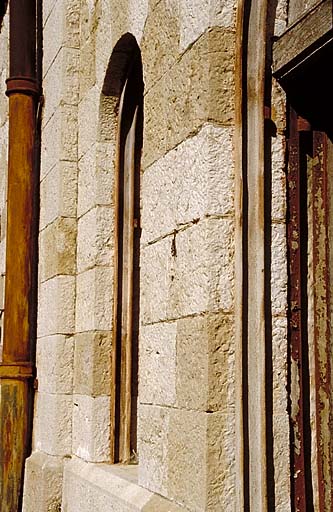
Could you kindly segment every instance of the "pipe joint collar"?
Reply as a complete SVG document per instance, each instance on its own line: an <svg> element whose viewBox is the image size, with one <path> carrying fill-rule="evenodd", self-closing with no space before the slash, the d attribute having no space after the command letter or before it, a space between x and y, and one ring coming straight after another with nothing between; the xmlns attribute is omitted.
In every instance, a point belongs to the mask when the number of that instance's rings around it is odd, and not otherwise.
<svg viewBox="0 0 333 512"><path fill-rule="evenodd" d="M29 379L34 377L34 365L30 362L11 362L7 363L3 362L4 363L0 363L0 380L5 380L9 379L18 380L24 380Z"/></svg>
<svg viewBox="0 0 333 512"><path fill-rule="evenodd" d="M6 94L8 97L12 94L17 93L35 96L40 96L40 91L36 79L27 77L11 77L6 80L7 87Z"/></svg>

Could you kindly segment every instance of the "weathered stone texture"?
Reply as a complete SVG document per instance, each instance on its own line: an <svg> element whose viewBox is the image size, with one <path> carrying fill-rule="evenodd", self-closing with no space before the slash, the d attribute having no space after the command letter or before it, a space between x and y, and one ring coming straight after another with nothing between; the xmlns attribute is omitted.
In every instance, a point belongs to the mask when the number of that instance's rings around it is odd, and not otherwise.
<svg viewBox="0 0 333 512"><path fill-rule="evenodd" d="M110 395L111 389L111 361L112 333L108 331L84 332L75 336L74 369L74 393L93 397L101 395Z"/></svg>
<svg viewBox="0 0 333 512"><path fill-rule="evenodd" d="M81 332L99 330L110 330L112 326L113 288L113 269L105 267L96 267L77 276L76 305L76 332Z"/></svg>
<svg viewBox="0 0 333 512"><path fill-rule="evenodd" d="M58 275L71 275L75 273L76 269L76 219L63 217L58 217L54 222L46 227L40 234L40 252L42 256L40 267L40 279L42 282Z"/></svg>
<svg viewBox="0 0 333 512"><path fill-rule="evenodd" d="M75 293L75 276L70 276L60 275L40 284L39 291L38 329L38 337L56 334L66 334L74 332L74 315ZM50 304L55 305L50 315Z"/></svg>
<svg viewBox="0 0 333 512"><path fill-rule="evenodd" d="M65 394L58 394L38 392L36 397L34 418L33 449L42 451L50 455L59 456L69 456L72 452L72 396Z"/></svg>
<svg viewBox="0 0 333 512"><path fill-rule="evenodd" d="M24 491L22 512L36 512L36 510L46 512L60 512L61 508L62 483L63 469L63 459L47 455L40 452L35 452L26 460L26 475Z"/></svg>
<svg viewBox="0 0 333 512"><path fill-rule="evenodd" d="M43 393L51 393L70 394L73 390L73 366L74 344L73 336L55 335L43 338L39 338L37 342L36 356L36 360L38 384L38 390Z"/></svg>
<svg viewBox="0 0 333 512"><path fill-rule="evenodd" d="M231 311L233 307L233 256L234 250L233 227L233 220L228 218L217 219L213 218L203 221L175 234L169 236L158 242L143 248L142 253L142 280L144 284L142 291L142 318L144 323L149 323L161 320L171 319L212 310L222 309L226 311Z"/></svg>
<svg viewBox="0 0 333 512"><path fill-rule="evenodd" d="M58 162L42 181L40 187L41 204L40 215L40 229L43 229L58 217L76 218L77 172L77 164L74 162Z"/></svg>
<svg viewBox="0 0 333 512"><path fill-rule="evenodd" d="M286 238L286 228L284 224L273 224L272 229L272 263L271 280L272 294L271 292L272 300L272 313L285 315L287 306L287 284L288 280L287 271L287 262L286 257L287 253Z"/></svg>
<svg viewBox="0 0 333 512"><path fill-rule="evenodd" d="M94 462L109 462L111 457L110 448L110 397L105 396L94 397L74 394L73 399L73 444L72 449L74 454L87 461Z"/></svg>
<svg viewBox="0 0 333 512"><path fill-rule="evenodd" d="M185 224L198 220L210 215L228 215L233 213L234 206L233 189L232 139L233 133L232 129L214 126L207 124L196 135L182 143L148 168L143 175L142 182L142 194L143 198L142 221L143 228L142 243L150 242L169 233Z"/></svg>
<svg viewBox="0 0 333 512"><path fill-rule="evenodd" d="M114 212L112 208L101 206L96 206L80 218L78 222L77 260L77 269L80 273L96 266L108 266L112 264L113 260L114 233L113 224Z"/></svg>
<svg viewBox="0 0 333 512"><path fill-rule="evenodd" d="M208 120L220 124L228 126L232 125L234 105L234 54L233 50L234 40L234 33L231 29L215 28L204 34L168 71L151 89L149 85L149 76L145 75L146 89L145 102L143 166L144 169L195 132ZM143 49L143 59L148 61L151 57L150 48Z"/></svg>

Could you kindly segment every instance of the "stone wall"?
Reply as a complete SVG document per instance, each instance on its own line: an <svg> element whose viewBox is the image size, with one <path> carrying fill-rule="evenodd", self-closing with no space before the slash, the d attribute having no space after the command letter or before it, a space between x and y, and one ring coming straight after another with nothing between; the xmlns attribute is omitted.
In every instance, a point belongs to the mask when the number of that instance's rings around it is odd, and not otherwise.
<svg viewBox="0 0 333 512"><path fill-rule="evenodd" d="M44 54L43 65L45 105L43 115L42 146L37 364L38 390L36 397L32 456L27 461L23 511L59 511L67 511L124 512L128 510L214 512L237 510L235 462L235 382L234 231L235 223L234 185L235 5L231 0L144 0L128 1L48 0L44 2ZM118 40L129 31L141 47L145 88L141 191L141 274L138 431L138 467L117 468L110 466L112 339L114 229L114 173L117 133L117 97L105 97L102 92L110 57ZM274 417L273 421L277 512L289 510L289 449L285 442L289 426L286 411L286 282L284 140L284 97L276 86L272 95L277 134L272 143L272 312Z"/></svg>

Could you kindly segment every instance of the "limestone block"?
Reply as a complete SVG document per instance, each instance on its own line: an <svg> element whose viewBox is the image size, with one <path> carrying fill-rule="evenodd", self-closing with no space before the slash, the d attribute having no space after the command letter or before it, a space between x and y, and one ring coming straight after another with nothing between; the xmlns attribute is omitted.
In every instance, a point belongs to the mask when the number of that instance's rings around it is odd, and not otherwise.
<svg viewBox="0 0 333 512"><path fill-rule="evenodd" d="M71 275L75 274L76 268L76 246L77 224L75 218L58 217L55 221L48 225L40 234L39 240L40 244L39 254L40 256L40 281L44 281L58 275Z"/></svg>
<svg viewBox="0 0 333 512"><path fill-rule="evenodd" d="M103 395L110 395L111 389L111 362L112 333L100 331L98 332L94 331L77 334L75 338L74 373L74 393L84 395L94 396Z"/></svg>
<svg viewBox="0 0 333 512"><path fill-rule="evenodd" d="M177 325L175 321L170 323L163 323L146 326L142 326L140 333L139 368L140 368L139 383L139 399L141 403L146 403L160 405L167 405L171 406L175 404L176 398L176 341Z"/></svg>
<svg viewBox="0 0 333 512"><path fill-rule="evenodd" d="M138 408L138 441L139 463L139 485L164 496L167 496L167 492L169 477L168 452L169 452L169 427L171 408L140 404Z"/></svg>
<svg viewBox="0 0 333 512"><path fill-rule="evenodd" d="M99 88L96 85L91 88L80 102L78 110L79 135L78 142L78 154L79 160L90 149L96 140L99 116L99 108L101 92Z"/></svg>
<svg viewBox="0 0 333 512"><path fill-rule="evenodd" d="M48 17L45 21L44 30L44 42L43 67L46 74L60 49L64 46L70 48L79 48L80 38L79 40L80 20L80 0L57 0Z"/></svg>
<svg viewBox="0 0 333 512"><path fill-rule="evenodd" d="M110 7L111 16L109 17L111 24L111 30L113 47L121 36L128 31L137 39L139 46L145 26L148 10L152 8L151 4L154 3L150 0L129 0L125 3L120 3L115 0L111 0Z"/></svg>
<svg viewBox="0 0 333 512"><path fill-rule="evenodd" d="M149 323L167 319L167 309L171 294L172 281L174 277L173 260L171 252L172 246L172 239L168 237L149 246L142 248L140 257L141 271L141 294L140 303L141 315L143 323Z"/></svg>
<svg viewBox="0 0 333 512"><path fill-rule="evenodd" d="M23 503L22 512L36 512L37 510L41 512L59 512L61 508L62 482L63 476L63 459L58 457L54 457L41 452L34 452L26 461L25 469L24 486Z"/></svg>
<svg viewBox="0 0 333 512"><path fill-rule="evenodd" d="M286 218L286 184L285 161L285 141L284 137L278 135L276 138L272 139L272 220L284 222Z"/></svg>
<svg viewBox="0 0 333 512"><path fill-rule="evenodd" d="M170 416L168 444L167 466L168 470L167 491L164 495L186 506L191 510L200 511L206 510L205 506L207 494L207 467L208 463L206 446L207 442L207 422L206 413L194 411L184 411L176 409L171 409Z"/></svg>
<svg viewBox="0 0 333 512"><path fill-rule="evenodd" d="M33 444L34 449L42 451L50 455L61 456L67 456L71 454L72 438L72 396L65 394L58 394L38 392L36 396L34 419Z"/></svg>
<svg viewBox="0 0 333 512"><path fill-rule="evenodd" d="M110 420L111 416L110 411L110 397L107 396L93 397L81 395L73 395L73 453L84 460L92 462L106 462L110 461Z"/></svg>
<svg viewBox="0 0 333 512"><path fill-rule="evenodd" d="M78 222L77 268L78 272L82 272L96 266L108 266L113 265L114 231L114 212L113 208L102 206L96 206L81 217Z"/></svg>
<svg viewBox="0 0 333 512"><path fill-rule="evenodd" d="M214 26L227 27L234 27L236 19L236 4L231 0L180 0L180 49L183 51L196 41L205 31Z"/></svg>
<svg viewBox="0 0 333 512"><path fill-rule="evenodd" d="M276 125L277 131L280 135L285 135L287 118L286 120L286 113L287 109L286 104L286 95L285 91L281 87L280 85L273 77L272 82L272 108L271 112L272 120Z"/></svg>
<svg viewBox="0 0 333 512"><path fill-rule="evenodd" d="M78 105L79 81L78 77L79 71L79 49L62 47L56 56L43 81L44 102L43 115L43 124L45 125L50 118L55 112L58 106L62 104Z"/></svg>
<svg viewBox="0 0 333 512"><path fill-rule="evenodd" d="M152 9L149 9L149 13L145 25L141 48L142 53L145 88L148 91L171 69L179 57L179 19L178 21L179 11L178 2L164 0L160 2L156 2L156 6Z"/></svg>
<svg viewBox="0 0 333 512"><path fill-rule="evenodd" d="M87 463L74 457L65 465L64 474L64 485L62 509L65 512L99 512L181 512L184 508L153 493L137 484L137 466L125 466Z"/></svg>
<svg viewBox="0 0 333 512"><path fill-rule="evenodd" d="M44 228L58 217L76 217L77 193L77 164L73 162L62 161L57 163L41 182L40 189L40 229Z"/></svg>
<svg viewBox="0 0 333 512"><path fill-rule="evenodd" d="M234 101L234 34L231 29L221 28L214 28L203 35L168 71L150 90L146 82L147 92L145 96L144 143L142 165L144 170L152 163L198 130L208 120L228 127L233 123ZM144 62L149 58L149 54L143 54Z"/></svg>
<svg viewBox="0 0 333 512"><path fill-rule="evenodd" d="M77 275L76 321L76 332L81 332L99 330L109 330L112 328L113 310L113 269L105 267L97 267Z"/></svg>
<svg viewBox="0 0 333 512"><path fill-rule="evenodd" d="M54 166L60 161L64 161L77 162L77 140L78 136L77 115L77 107L70 105L61 105L56 111L44 128L42 134L41 163L41 179L43 179Z"/></svg>
<svg viewBox="0 0 333 512"><path fill-rule="evenodd" d="M234 231L233 220L228 218L217 219L210 218L196 224L189 228L146 247L142 251L141 265L142 277L141 293L142 297L142 319L145 324L167 319L172 319L218 309L231 312L233 308L233 292L234 270L233 266L234 246Z"/></svg>
<svg viewBox="0 0 333 512"><path fill-rule="evenodd" d="M287 263L286 254L287 250L286 245L286 228L284 224L272 224L272 261L271 284L272 310L273 315L276 314L280 314L284 315L287 309L287 285L288 281L287 270Z"/></svg>
<svg viewBox="0 0 333 512"><path fill-rule="evenodd" d="M234 334L234 322L232 316L219 312L201 316L185 318L177 321L176 378L177 408L207 411L218 411L231 412L235 405L235 357Z"/></svg>
<svg viewBox="0 0 333 512"><path fill-rule="evenodd" d="M80 91L80 98L83 98L96 83L96 34L93 30L82 43L80 51L79 83Z"/></svg>
<svg viewBox="0 0 333 512"><path fill-rule="evenodd" d="M57 0L44 0L43 5L43 27L44 27L47 20L56 3Z"/></svg>
<svg viewBox="0 0 333 512"><path fill-rule="evenodd" d="M223 510L236 510L236 493L235 491L237 483L235 472L235 418L233 413L222 413L219 412L207 415L207 453L206 457L207 463L207 497L206 508L202 509L214 512L219 512Z"/></svg>
<svg viewBox="0 0 333 512"><path fill-rule="evenodd" d="M43 393L51 393L70 394L73 389L73 370L74 348L74 341L73 337L58 335L37 339L36 355L36 359L38 386L39 391Z"/></svg>
<svg viewBox="0 0 333 512"><path fill-rule="evenodd" d="M291 508L290 499L290 447L289 443L290 435L289 419L286 409L284 414L274 414L273 428L274 464L275 494L275 508L277 512L290 512Z"/></svg>
<svg viewBox="0 0 333 512"><path fill-rule="evenodd" d="M233 166L232 129L205 124L198 134L182 143L148 168L142 176L142 223L143 227L142 238L143 244L170 232L184 224L212 215L224 215L231 214L234 208L233 187Z"/></svg>
<svg viewBox="0 0 333 512"><path fill-rule="evenodd" d="M273 368L272 375L273 383L272 381L273 391L273 403L274 415L282 415L287 412L288 388L288 375L287 358L288 348L287 325L287 317L273 317L272 322L272 354Z"/></svg>
<svg viewBox="0 0 333 512"><path fill-rule="evenodd" d="M56 334L68 334L74 332L74 318L75 296L75 276L62 276L60 275L40 284L39 291L38 324L38 337L41 337ZM52 304L52 314L50 314L50 308Z"/></svg>
<svg viewBox="0 0 333 512"><path fill-rule="evenodd" d="M81 216L96 205L101 205L110 206L114 204L114 178L115 174L114 167L114 159L115 145L109 142L99 142L96 146L92 146L82 158L79 163L79 178L78 201L78 216Z"/></svg>

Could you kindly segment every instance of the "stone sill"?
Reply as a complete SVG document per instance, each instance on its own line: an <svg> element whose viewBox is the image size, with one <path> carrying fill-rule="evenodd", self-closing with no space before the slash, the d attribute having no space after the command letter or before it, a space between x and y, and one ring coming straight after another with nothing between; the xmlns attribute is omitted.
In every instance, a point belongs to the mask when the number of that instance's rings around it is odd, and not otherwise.
<svg viewBox="0 0 333 512"><path fill-rule="evenodd" d="M138 485L138 466L126 466L88 463L78 458L73 458L65 464L63 494L63 512L86 512L90 511L97 512L157 512L184 512L184 508Z"/></svg>

